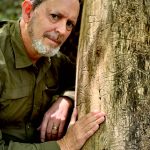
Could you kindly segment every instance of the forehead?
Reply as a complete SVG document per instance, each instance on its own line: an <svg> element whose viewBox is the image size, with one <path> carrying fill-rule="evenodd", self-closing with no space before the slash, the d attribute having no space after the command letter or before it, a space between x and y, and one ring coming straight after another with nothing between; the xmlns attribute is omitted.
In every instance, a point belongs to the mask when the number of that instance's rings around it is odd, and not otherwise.
<svg viewBox="0 0 150 150"><path fill-rule="evenodd" d="M44 4L43 5L44 8L45 6L47 10L48 9L50 11L56 11L62 14L67 17L77 18L78 17L79 9L79 1L77 0L47 0L45 1L40 5Z"/></svg>

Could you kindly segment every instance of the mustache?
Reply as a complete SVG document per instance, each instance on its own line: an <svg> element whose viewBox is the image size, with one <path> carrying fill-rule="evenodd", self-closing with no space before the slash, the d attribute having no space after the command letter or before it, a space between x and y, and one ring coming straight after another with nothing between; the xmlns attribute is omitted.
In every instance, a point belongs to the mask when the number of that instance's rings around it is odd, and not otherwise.
<svg viewBox="0 0 150 150"><path fill-rule="evenodd" d="M44 33L44 37L45 37L59 44L61 44L63 41L63 37L61 36L60 35L58 32L52 31L50 32L48 32Z"/></svg>

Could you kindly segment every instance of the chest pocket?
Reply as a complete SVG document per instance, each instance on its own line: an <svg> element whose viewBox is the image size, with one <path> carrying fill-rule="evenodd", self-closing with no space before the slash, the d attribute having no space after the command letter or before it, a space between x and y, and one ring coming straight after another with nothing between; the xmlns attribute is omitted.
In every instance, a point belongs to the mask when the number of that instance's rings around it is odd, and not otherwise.
<svg viewBox="0 0 150 150"><path fill-rule="evenodd" d="M24 86L20 87L22 88L17 87L19 88L8 89L8 88L4 90L1 96L0 101L0 119L8 121L19 121L19 120L24 118L30 111L32 107L32 91L31 86L27 86L28 85Z"/></svg>
<svg viewBox="0 0 150 150"><path fill-rule="evenodd" d="M14 88L10 88L12 89L8 88L4 89L2 93L1 92L0 101L0 110L4 109L6 107L11 104L14 105L15 105L15 101L16 103L17 106L17 103L21 103L19 104L24 103L25 105L25 101L29 101L28 99L32 96L31 93L32 93L32 89L31 86L27 85L29 86L26 85L25 86ZM28 103L30 102L26 102Z"/></svg>
<svg viewBox="0 0 150 150"><path fill-rule="evenodd" d="M29 86L24 86L20 87L11 89L8 88L4 90L1 96L2 98L7 99L17 99L28 96L31 94L31 87Z"/></svg>

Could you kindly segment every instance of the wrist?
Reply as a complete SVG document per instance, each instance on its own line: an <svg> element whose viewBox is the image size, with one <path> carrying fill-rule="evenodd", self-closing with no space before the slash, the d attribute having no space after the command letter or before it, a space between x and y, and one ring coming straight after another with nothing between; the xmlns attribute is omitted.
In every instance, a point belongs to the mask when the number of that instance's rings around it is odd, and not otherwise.
<svg viewBox="0 0 150 150"><path fill-rule="evenodd" d="M61 139L57 141L56 141L59 146L61 150L72 150L68 147L67 143L66 143L64 138Z"/></svg>
<svg viewBox="0 0 150 150"><path fill-rule="evenodd" d="M62 98L66 100L69 104L70 108L74 108L74 100L67 96L60 96L60 98Z"/></svg>
<svg viewBox="0 0 150 150"><path fill-rule="evenodd" d="M81 143L78 143L74 135L73 129L71 126L67 131L67 132L63 138L57 141L57 142L59 145L61 149L62 150L80 150L80 146L77 145Z"/></svg>

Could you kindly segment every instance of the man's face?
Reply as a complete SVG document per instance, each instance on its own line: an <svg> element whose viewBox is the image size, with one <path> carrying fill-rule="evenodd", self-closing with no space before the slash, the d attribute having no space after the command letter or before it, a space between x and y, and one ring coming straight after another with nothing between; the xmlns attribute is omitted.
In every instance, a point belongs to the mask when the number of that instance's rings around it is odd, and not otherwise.
<svg viewBox="0 0 150 150"><path fill-rule="evenodd" d="M28 32L30 37L32 41L32 44L35 49L40 55L49 57L54 55L59 51L60 47L64 42L67 39L76 23L79 11L79 4L78 0L47 0L43 2L31 13L31 18L29 22L28 23Z"/></svg>

